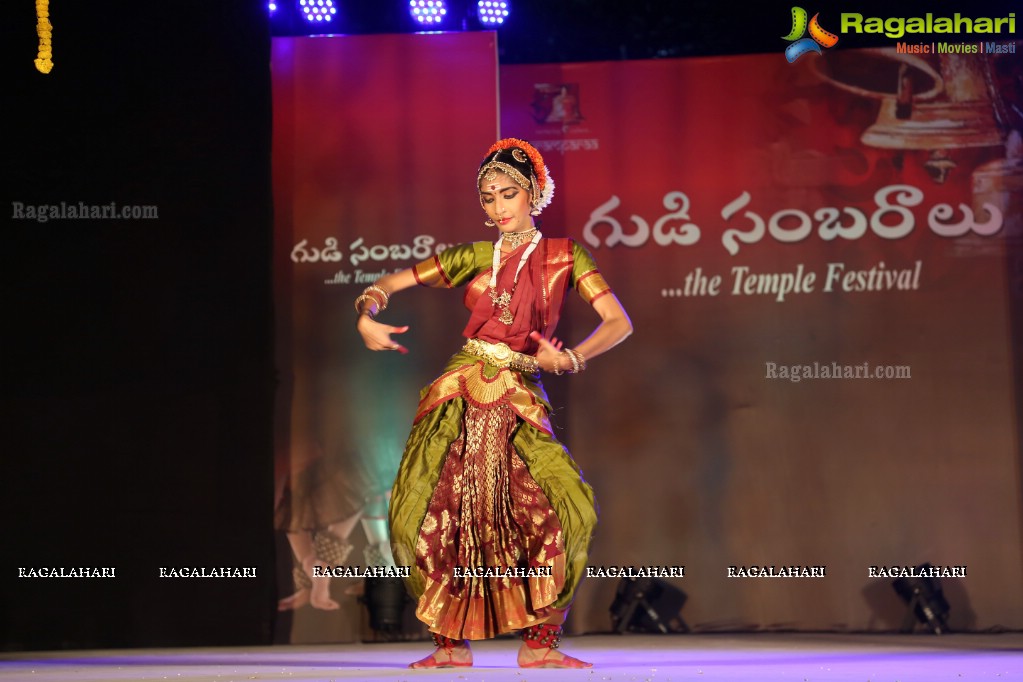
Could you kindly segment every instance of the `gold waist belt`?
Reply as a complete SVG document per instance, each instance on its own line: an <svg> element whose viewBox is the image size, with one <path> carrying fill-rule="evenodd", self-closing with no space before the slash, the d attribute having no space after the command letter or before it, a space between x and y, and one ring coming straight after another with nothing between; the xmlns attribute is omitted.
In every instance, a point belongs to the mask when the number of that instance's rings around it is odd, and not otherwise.
<svg viewBox="0 0 1023 682"><path fill-rule="evenodd" d="M537 359L533 356L511 350L506 343L492 343L473 338L468 340L461 350L467 353L476 356L497 367L506 367L529 373L536 373L540 370Z"/></svg>

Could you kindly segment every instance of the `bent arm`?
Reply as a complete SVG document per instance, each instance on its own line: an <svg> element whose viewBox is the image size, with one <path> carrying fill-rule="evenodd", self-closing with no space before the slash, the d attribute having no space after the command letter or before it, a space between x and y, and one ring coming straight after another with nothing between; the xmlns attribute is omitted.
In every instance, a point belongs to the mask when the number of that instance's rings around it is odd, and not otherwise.
<svg viewBox="0 0 1023 682"><path fill-rule="evenodd" d="M592 306L602 320L588 338L573 348L588 360L604 353L609 350L629 336L633 330L631 321L620 302L612 292L593 301Z"/></svg>
<svg viewBox="0 0 1023 682"><path fill-rule="evenodd" d="M629 336L633 330L632 323L621 304L612 292L594 300L592 306L602 320L591 334L573 349L587 361L606 352ZM541 344L536 356L542 369L549 372L570 370L573 366L572 360L566 353L561 351L562 345L557 339L547 340L537 332L532 332L532 338Z"/></svg>
<svg viewBox="0 0 1023 682"><path fill-rule="evenodd" d="M370 294L360 302L357 328L367 348L371 350L395 350L407 354L407 349L391 339L391 334L405 333L409 326L395 326L383 324L373 319L380 311L380 307L376 297ZM410 288L418 284L412 269L405 269L398 272L382 276L375 282L373 286L382 290L387 297L399 291Z"/></svg>
<svg viewBox="0 0 1023 682"><path fill-rule="evenodd" d="M407 268L398 272L385 275L379 278L374 282L373 286L383 290L388 297L396 292L416 286L418 284L411 268ZM375 302L372 299L362 302L360 314L365 313L371 316L375 316L379 311Z"/></svg>

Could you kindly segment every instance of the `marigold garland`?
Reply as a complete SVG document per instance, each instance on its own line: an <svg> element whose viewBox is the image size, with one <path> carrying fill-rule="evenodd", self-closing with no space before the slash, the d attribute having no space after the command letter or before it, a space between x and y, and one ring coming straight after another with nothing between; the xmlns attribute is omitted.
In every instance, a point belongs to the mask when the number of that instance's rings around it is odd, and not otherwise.
<svg viewBox="0 0 1023 682"><path fill-rule="evenodd" d="M36 69L44 74L49 74L53 66L52 57L52 26L49 20L48 0L36 0L37 32L39 42L38 49L38 56L34 61Z"/></svg>
<svg viewBox="0 0 1023 682"><path fill-rule="evenodd" d="M505 138L495 143L487 150L486 157L497 151L515 148L521 149L529 159L536 180L535 195L532 199L533 210L531 215L537 215L551 203L554 194L555 184L547 168L539 151L526 141L516 138Z"/></svg>
<svg viewBox="0 0 1023 682"><path fill-rule="evenodd" d="M547 170L541 155L532 145L525 141L517 138L505 138L493 144L488 150L485 157L496 151L512 148L519 148L523 150L529 158L535 174L537 178L538 187L542 191L546 188L547 180Z"/></svg>

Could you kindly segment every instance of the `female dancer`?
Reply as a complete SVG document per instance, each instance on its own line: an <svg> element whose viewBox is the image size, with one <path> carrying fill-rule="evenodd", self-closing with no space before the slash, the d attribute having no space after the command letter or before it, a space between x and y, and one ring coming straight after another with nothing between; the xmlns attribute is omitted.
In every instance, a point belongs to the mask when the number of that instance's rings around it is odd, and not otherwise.
<svg viewBox="0 0 1023 682"><path fill-rule="evenodd" d="M394 485L389 514L393 555L397 564L411 566L408 589L417 600L417 616L428 625L438 649L410 668L471 666L472 656L468 642L522 629L518 662L521 667L590 668L589 664L557 651L563 624L585 564L596 513L592 490L562 444L554 437L548 415L550 406L540 380L540 370L556 374L581 372L593 358L612 348L632 332L631 321L585 249L571 240L543 238L533 220L553 197L554 184L538 151L525 141L509 138L492 145L479 168L477 190L489 226L498 228L498 240L454 246L410 269L383 276L356 299L359 332L369 350L408 352L391 337L409 328L382 324L374 319L395 292L417 285L444 288L466 285L465 303L470 312L464 347L451 358L441 376L424 389ZM601 318L593 333L573 348L565 348L553 335L568 288L575 288Z"/></svg>

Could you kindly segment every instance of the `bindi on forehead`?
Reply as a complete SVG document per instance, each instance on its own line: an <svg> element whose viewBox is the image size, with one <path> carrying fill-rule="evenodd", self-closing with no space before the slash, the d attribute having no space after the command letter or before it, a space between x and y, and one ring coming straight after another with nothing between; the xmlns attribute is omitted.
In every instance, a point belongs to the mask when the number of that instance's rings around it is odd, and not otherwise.
<svg viewBox="0 0 1023 682"><path fill-rule="evenodd" d="M506 182L494 181L486 182L482 183L479 190L481 194L489 194L521 189L516 183L509 180L505 181Z"/></svg>
<svg viewBox="0 0 1023 682"><path fill-rule="evenodd" d="M489 168L486 172L481 175L479 189L480 193L494 193L503 191L513 188L518 188L519 186L509 175L494 168Z"/></svg>

